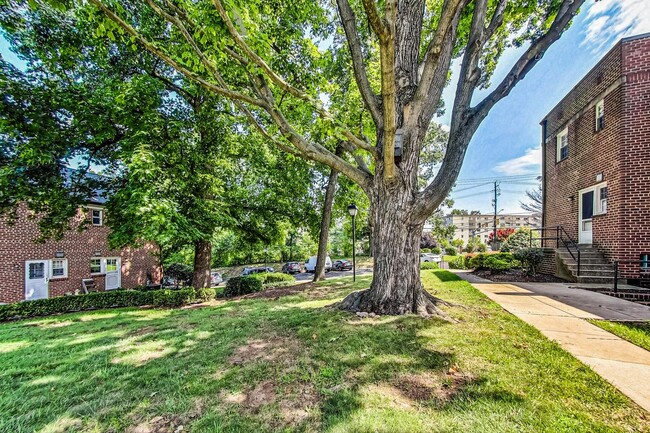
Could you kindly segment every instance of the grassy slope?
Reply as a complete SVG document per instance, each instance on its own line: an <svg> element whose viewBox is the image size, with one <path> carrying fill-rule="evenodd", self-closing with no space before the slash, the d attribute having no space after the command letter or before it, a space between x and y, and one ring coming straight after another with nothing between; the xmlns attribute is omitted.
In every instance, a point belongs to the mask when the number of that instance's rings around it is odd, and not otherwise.
<svg viewBox="0 0 650 433"><path fill-rule="evenodd" d="M638 346L650 351L650 322L637 323L614 322L599 320L591 320L590 322Z"/></svg>
<svg viewBox="0 0 650 433"><path fill-rule="evenodd" d="M446 271L423 271L424 285L442 298L465 305L447 309L460 322L455 324L412 317L366 319L321 308L354 289L349 279L330 280L308 293L270 300L248 300L183 310L144 310L124 309L76 314L0 325L0 432L132 432L137 425L158 432L184 424L184 432L274 432L278 431L375 432L584 432L645 431L650 429L643 412L590 370L526 324L508 314L469 285ZM356 289L369 285L369 277L358 278Z"/></svg>

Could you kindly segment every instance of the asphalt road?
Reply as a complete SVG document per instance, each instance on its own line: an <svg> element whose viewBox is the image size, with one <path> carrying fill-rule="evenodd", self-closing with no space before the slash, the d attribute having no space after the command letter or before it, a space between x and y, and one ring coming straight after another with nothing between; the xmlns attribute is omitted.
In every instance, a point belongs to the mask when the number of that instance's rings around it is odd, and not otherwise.
<svg viewBox="0 0 650 433"><path fill-rule="evenodd" d="M352 271L336 271L332 270L326 274L326 279L336 278L350 276L354 275ZM313 279L313 273L304 272L299 274L293 274L297 281L309 281ZM372 273L372 268L358 268L356 271L356 275L364 275Z"/></svg>

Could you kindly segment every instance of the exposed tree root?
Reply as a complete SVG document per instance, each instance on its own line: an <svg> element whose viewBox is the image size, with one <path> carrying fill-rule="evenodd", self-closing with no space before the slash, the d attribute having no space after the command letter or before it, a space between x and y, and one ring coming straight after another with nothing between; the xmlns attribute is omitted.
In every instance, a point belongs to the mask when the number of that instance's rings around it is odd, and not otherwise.
<svg viewBox="0 0 650 433"><path fill-rule="evenodd" d="M423 317L434 318L438 318L447 321L454 322L456 321L439 308L440 305L451 306L452 304L433 296L425 290L420 290L417 299L413 302L408 302L404 303L385 300L378 302L373 295L371 289L367 289L350 293L347 297L333 306L339 309L355 313L360 312L374 313L380 315L394 315L417 314Z"/></svg>

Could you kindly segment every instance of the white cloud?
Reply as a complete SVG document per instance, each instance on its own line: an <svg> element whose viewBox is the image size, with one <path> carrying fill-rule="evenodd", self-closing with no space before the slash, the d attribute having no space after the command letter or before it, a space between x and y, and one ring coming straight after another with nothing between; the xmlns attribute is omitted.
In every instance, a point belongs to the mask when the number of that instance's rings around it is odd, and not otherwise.
<svg viewBox="0 0 650 433"><path fill-rule="evenodd" d="M591 0L587 7L584 31L584 40L580 45L589 47L593 52L601 52L609 47L614 42L622 37L635 35L650 32L650 7L648 7L647 0L607 0L595 1Z"/></svg>
<svg viewBox="0 0 650 433"><path fill-rule="evenodd" d="M525 154L519 157L504 161L495 166L495 170L506 175L511 175L534 174L538 172L541 165L542 154L541 153L541 147L531 148L526 150Z"/></svg>

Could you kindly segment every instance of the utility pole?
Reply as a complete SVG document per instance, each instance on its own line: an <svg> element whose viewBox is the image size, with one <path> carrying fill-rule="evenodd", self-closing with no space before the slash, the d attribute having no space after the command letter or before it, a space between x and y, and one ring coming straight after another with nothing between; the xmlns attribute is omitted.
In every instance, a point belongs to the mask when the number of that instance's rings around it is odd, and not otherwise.
<svg viewBox="0 0 650 433"><path fill-rule="evenodd" d="M495 181L494 184L494 195L493 204L494 208L493 227L493 246L497 241L497 222L498 204L498 200L499 190L498 189L500 181Z"/></svg>

